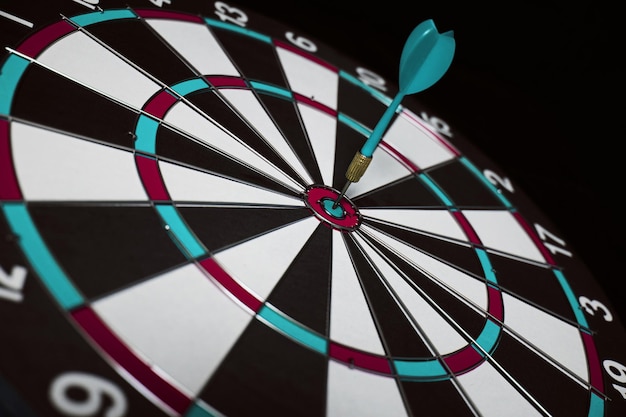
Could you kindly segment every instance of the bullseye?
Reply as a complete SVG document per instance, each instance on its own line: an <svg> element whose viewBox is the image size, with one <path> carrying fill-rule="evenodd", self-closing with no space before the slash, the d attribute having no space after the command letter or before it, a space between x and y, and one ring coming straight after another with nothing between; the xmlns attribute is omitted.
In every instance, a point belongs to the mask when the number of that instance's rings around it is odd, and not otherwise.
<svg viewBox="0 0 626 417"><path fill-rule="evenodd" d="M307 188L303 198L306 205L318 219L336 229L344 231L351 231L356 229L361 223L361 216L357 208L348 198L344 197L339 204L334 207L336 201L340 193L336 190L330 187L321 185L312 185Z"/></svg>

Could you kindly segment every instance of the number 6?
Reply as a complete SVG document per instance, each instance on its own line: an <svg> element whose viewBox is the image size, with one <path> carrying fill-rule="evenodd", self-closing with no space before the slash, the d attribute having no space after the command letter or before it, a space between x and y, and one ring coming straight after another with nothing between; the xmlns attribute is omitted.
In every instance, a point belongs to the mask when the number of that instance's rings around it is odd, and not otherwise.
<svg viewBox="0 0 626 417"><path fill-rule="evenodd" d="M71 416L93 416L99 413L103 405L103 396L106 395L111 398L111 404L105 413L105 417L122 417L126 413L127 407L127 401L121 389L109 381L97 376L78 372L67 372L55 378L50 387L49 395L54 406L60 411ZM73 387L84 390L87 394L85 399L80 401L72 398L67 395L68 389Z"/></svg>

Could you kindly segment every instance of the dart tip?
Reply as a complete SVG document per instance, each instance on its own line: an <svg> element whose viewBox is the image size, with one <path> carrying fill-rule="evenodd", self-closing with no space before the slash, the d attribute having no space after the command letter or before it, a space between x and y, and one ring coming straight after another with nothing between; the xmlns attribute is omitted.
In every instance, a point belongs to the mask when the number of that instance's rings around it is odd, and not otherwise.
<svg viewBox="0 0 626 417"><path fill-rule="evenodd" d="M352 182L348 180L345 184L341 191L339 195L333 204L332 208L333 210L337 208L337 207L340 203Z"/></svg>

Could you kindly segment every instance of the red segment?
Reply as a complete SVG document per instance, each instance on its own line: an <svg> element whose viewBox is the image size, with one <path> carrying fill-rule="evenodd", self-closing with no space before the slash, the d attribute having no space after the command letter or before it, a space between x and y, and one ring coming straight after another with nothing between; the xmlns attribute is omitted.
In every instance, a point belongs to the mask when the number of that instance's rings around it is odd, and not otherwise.
<svg viewBox="0 0 626 417"><path fill-rule="evenodd" d="M470 344L453 354L444 358L446 364L452 373L459 374L469 371L475 367L483 361L483 356Z"/></svg>
<svg viewBox="0 0 626 417"><path fill-rule="evenodd" d="M157 160L149 157L138 154L136 154L135 157L136 164L145 189L150 199L157 201L170 201L171 199L163 182Z"/></svg>
<svg viewBox="0 0 626 417"><path fill-rule="evenodd" d="M504 312L503 307L502 295L500 291L488 285L488 311L491 316L501 322L503 321Z"/></svg>
<svg viewBox="0 0 626 417"><path fill-rule="evenodd" d="M590 378L590 382L591 386L599 392L602 393L604 392L603 378L602 374L602 370L598 360L598 353L595 346L592 336L586 333L581 332L582 337L585 348L588 361L589 370Z"/></svg>
<svg viewBox="0 0 626 417"><path fill-rule="evenodd" d="M294 97L297 101L302 102L313 107L330 115L334 117L337 117L338 112L331 108L298 93L293 93Z"/></svg>
<svg viewBox="0 0 626 417"><path fill-rule="evenodd" d="M143 110L152 115L160 119L162 119L170 108L178 101L178 97L175 96L167 90L163 90L157 94L145 105Z"/></svg>
<svg viewBox="0 0 626 417"><path fill-rule="evenodd" d="M22 200L21 192L18 183L15 171L13 164L10 139L9 134L9 122L5 120L0 120L0 200Z"/></svg>
<svg viewBox="0 0 626 417"><path fill-rule="evenodd" d="M348 199L344 197L339 204L346 215L342 218L337 218L327 213L321 204L322 201L336 201L339 195L337 191L331 188L323 186L313 186L308 189L306 196L306 202L309 208L314 211L317 217L327 222L332 226L341 229L353 229L360 225L361 218L356 208Z"/></svg>
<svg viewBox="0 0 626 417"><path fill-rule="evenodd" d="M338 74L338 69L334 66L314 55L310 54L306 52L301 49L297 48L293 45L277 40L273 40L275 46L288 50L305 58L309 60L313 61L322 66Z"/></svg>
<svg viewBox="0 0 626 417"><path fill-rule="evenodd" d="M192 402L189 397L165 380L118 338L98 316L94 311L87 307L83 307L72 312L71 315L78 324L103 351L164 404L181 415L188 409Z"/></svg>
<svg viewBox="0 0 626 417"><path fill-rule="evenodd" d="M76 30L71 24L65 21L60 21L44 28L25 40L16 50L30 57L36 57L53 42L62 37Z"/></svg>
<svg viewBox="0 0 626 417"><path fill-rule="evenodd" d="M242 303L254 312L258 312L263 305L262 301L258 299L244 288L222 268L217 263L214 259L208 258L200 262L200 265L231 294Z"/></svg>
<svg viewBox="0 0 626 417"><path fill-rule="evenodd" d="M239 77L229 76L221 76L219 77L207 77L207 81L213 86L218 87L234 87L247 88L247 85L245 81Z"/></svg>
<svg viewBox="0 0 626 417"><path fill-rule="evenodd" d="M381 356L356 350L348 347L331 342L329 348L329 355L333 358L346 363L351 364L358 368L365 369L385 374L391 374L392 372L389 360Z"/></svg>
<svg viewBox="0 0 626 417"><path fill-rule="evenodd" d="M475 232L473 228L461 212L457 211L451 211L452 215L454 216L461 226L466 235L471 243L478 244L482 244L478 236Z"/></svg>
<svg viewBox="0 0 626 417"><path fill-rule="evenodd" d="M143 18L150 18L171 19L187 21L199 23L204 23L201 17L196 15L181 13L167 11L148 9L141 9L137 10L134 10L135 14Z"/></svg>

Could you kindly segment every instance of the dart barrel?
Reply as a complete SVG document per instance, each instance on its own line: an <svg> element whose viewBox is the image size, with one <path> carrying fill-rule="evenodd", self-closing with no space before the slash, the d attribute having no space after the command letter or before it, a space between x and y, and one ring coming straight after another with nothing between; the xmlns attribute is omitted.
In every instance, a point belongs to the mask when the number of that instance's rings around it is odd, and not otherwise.
<svg viewBox="0 0 626 417"><path fill-rule="evenodd" d="M350 164L347 169L346 174L345 174L348 181L353 182L358 182L365 172L369 165L373 157L368 157L364 155L357 151Z"/></svg>

